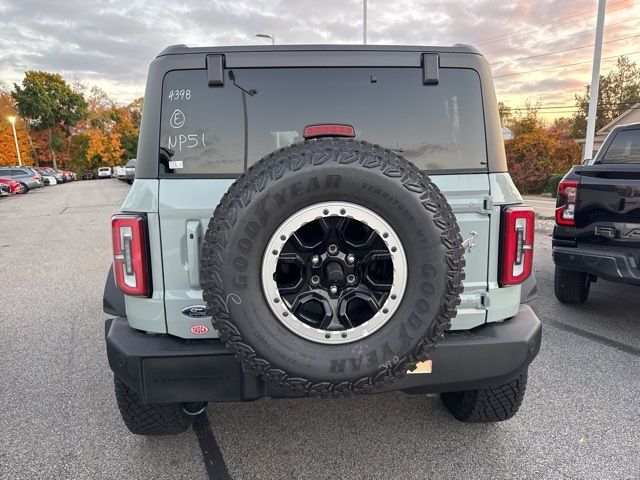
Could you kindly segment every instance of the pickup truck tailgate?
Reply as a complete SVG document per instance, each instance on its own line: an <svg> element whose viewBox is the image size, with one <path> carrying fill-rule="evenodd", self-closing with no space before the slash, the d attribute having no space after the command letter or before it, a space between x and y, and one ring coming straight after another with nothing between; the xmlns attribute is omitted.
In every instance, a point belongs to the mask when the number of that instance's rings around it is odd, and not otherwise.
<svg viewBox="0 0 640 480"><path fill-rule="evenodd" d="M576 214L576 238L578 245L590 244L625 249L632 249L637 261L640 254L640 164L609 164L586 165L582 167Z"/></svg>

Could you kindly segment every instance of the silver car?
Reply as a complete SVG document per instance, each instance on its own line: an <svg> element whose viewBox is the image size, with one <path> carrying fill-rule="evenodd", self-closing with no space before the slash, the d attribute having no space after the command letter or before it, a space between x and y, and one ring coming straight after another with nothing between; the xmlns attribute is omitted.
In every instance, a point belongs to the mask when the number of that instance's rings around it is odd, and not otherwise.
<svg viewBox="0 0 640 480"><path fill-rule="evenodd" d="M40 175L29 167L2 167L0 170L0 176L10 177L21 183L26 189L26 191L38 188L42 188L44 184Z"/></svg>

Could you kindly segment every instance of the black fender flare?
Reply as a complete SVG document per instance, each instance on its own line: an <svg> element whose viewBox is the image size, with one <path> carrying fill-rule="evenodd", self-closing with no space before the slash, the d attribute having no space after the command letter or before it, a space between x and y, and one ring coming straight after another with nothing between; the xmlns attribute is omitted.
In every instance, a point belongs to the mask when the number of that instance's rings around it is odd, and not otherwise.
<svg viewBox="0 0 640 480"><path fill-rule="evenodd" d="M126 317L125 298L122 292L116 285L114 277L113 265L111 265L106 279L103 297L103 311L110 315L121 317Z"/></svg>

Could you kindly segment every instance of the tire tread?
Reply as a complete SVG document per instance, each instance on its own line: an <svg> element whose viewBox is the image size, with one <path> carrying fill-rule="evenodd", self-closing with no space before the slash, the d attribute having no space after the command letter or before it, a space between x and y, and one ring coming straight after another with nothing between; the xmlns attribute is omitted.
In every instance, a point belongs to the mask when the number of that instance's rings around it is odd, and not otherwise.
<svg viewBox="0 0 640 480"><path fill-rule="evenodd" d="M161 404L148 404L142 403L139 396L116 377L114 377L115 394L121 415L125 424L131 433L142 435L173 435L181 433L187 430L192 422L191 418L183 412L180 405L175 403Z"/></svg>
<svg viewBox="0 0 640 480"><path fill-rule="evenodd" d="M518 412L524 397L527 381L527 373L526 371L514 380L506 384L490 388L458 392L442 393L441 397L445 405L457 420L469 423L483 423L504 421L510 419Z"/></svg>
<svg viewBox="0 0 640 480"><path fill-rule="evenodd" d="M438 341L450 326L450 320L455 316L463 286L465 258L459 228L449 204L436 185L411 163L391 150L367 142L350 139L322 138L293 144L271 153L247 169L224 195L210 220L202 247L201 278L204 299L213 317L212 324L218 330L221 339L241 363L245 371L253 372L267 382L307 396L343 396L355 393L367 393L405 375L407 371L415 369L417 363L426 360ZM241 210L250 204L255 194L261 192L269 182L279 179L288 171L296 171L308 164L315 168L329 162L346 163L368 169L379 169L386 177L398 179L406 189L419 196L423 207L433 214L436 227L440 230L442 244L447 248L447 294L441 299L433 330L421 339L411 353L391 365L382 365L378 374L335 384L328 382L313 382L307 379L290 377L286 372L272 367L267 360L258 356L253 348L245 342L229 313L221 273L224 267L224 247L227 241L227 232L235 223Z"/></svg>

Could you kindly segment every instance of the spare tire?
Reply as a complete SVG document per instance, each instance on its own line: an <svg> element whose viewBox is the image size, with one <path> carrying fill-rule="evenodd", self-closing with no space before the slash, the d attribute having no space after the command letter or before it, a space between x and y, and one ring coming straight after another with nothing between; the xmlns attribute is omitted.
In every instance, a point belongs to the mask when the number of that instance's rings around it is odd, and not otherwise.
<svg viewBox="0 0 640 480"><path fill-rule="evenodd" d="M340 395L370 391L412 371L420 361L426 360L455 315L462 287L464 259L461 236L451 208L437 187L411 163L391 150L353 139L325 138L303 141L272 153L253 165L232 185L219 204L208 226L202 249L201 272L203 295L221 338L247 371L257 374L269 384L305 395Z"/></svg>

